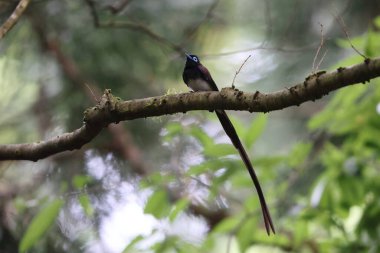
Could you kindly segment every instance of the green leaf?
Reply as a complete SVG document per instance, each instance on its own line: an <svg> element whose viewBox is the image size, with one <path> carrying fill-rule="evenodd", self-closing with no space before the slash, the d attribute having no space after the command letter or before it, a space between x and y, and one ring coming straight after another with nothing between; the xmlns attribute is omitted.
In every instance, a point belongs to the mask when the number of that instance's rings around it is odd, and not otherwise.
<svg viewBox="0 0 380 253"><path fill-rule="evenodd" d="M122 253L137 252L135 251L134 250L134 246L139 242L143 240L144 238L144 237L140 235L136 237L127 245L127 246L122 252Z"/></svg>
<svg viewBox="0 0 380 253"><path fill-rule="evenodd" d="M251 212L259 210L261 208L260 205L259 199L257 195L255 194L253 194L245 200L244 205L245 209L247 212Z"/></svg>
<svg viewBox="0 0 380 253"><path fill-rule="evenodd" d="M84 210L85 214L89 217L92 217L94 213L94 210L91 204L91 202L87 194L81 194L79 197L79 202Z"/></svg>
<svg viewBox="0 0 380 253"><path fill-rule="evenodd" d="M173 179L173 175L167 174L163 174L163 173L159 171L155 173L153 173L150 175L149 176L149 182L154 185L158 185L165 184Z"/></svg>
<svg viewBox="0 0 380 253"><path fill-rule="evenodd" d="M13 205L16 209L18 213L23 213L27 208L26 201L22 198L19 196L17 196L13 201Z"/></svg>
<svg viewBox="0 0 380 253"><path fill-rule="evenodd" d="M176 202L169 216L169 219L172 223L178 215L178 214L184 210L189 206L190 202L188 199L180 199L180 200Z"/></svg>
<svg viewBox="0 0 380 253"><path fill-rule="evenodd" d="M380 28L380 16L377 17L373 20L375 21L373 21L376 27Z"/></svg>
<svg viewBox="0 0 380 253"><path fill-rule="evenodd" d="M45 206L32 220L21 240L19 251L21 252L25 252L31 248L46 232L53 223L58 215L60 210L64 203L64 200L56 199Z"/></svg>
<svg viewBox="0 0 380 253"><path fill-rule="evenodd" d="M238 118L233 116L234 115L229 114L228 116L234 127L239 136L243 133L245 133L246 129L246 123L244 122Z"/></svg>
<svg viewBox="0 0 380 253"><path fill-rule="evenodd" d="M214 139L209 136L209 135L204 132L202 128L194 126L192 126L189 131L190 135L197 139L202 145L202 146L206 148L206 147L213 146L214 144Z"/></svg>
<svg viewBox="0 0 380 253"><path fill-rule="evenodd" d="M272 155L272 156L259 157L255 158L254 165L256 167L265 167L269 168L277 166L283 163L286 158L288 157L278 155L276 156Z"/></svg>
<svg viewBox="0 0 380 253"><path fill-rule="evenodd" d="M216 239L215 237L215 241L214 245L207 250L201 251L203 253L203 252L212 253L243 253L239 248L238 242L236 238L233 234L229 234L231 235L219 235ZM246 251L246 253L250 252Z"/></svg>
<svg viewBox="0 0 380 253"><path fill-rule="evenodd" d="M249 128L246 133L244 140L246 145L249 150L256 141L262 134L265 129L266 123L267 125L267 120L268 118L266 114L258 114L258 116L252 122Z"/></svg>
<svg viewBox="0 0 380 253"><path fill-rule="evenodd" d="M361 50L363 47L365 43L365 36L359 36L355 37L351 37L350 40L345 39L347 38L341 39L337 39L336 41L337 45L343 48L351 48L351 44L356 48L359 50Z"/></svg>
<svg viewBox="0 0 380 253"><path fill-rule="evenodd" d="M245 251L250 245L251 244L254 237L253 234L255 233L255 229L258 230L259 230L257 222L257 220L252 218L246 218L246 220L242 224L237 234L237 238L241 249L242 249L242 252L246 252ZM258 217L260 217L259 214Z"/></svg>
<svg viewBox="0 0 380 253"><path fill-rule="evenodd" d="M204 153L205 155L211 157L217 157L230 155L235 154L237 154L237 152L233 145L229 144L217 144L206 147L205 146Z"/></svg>
<svg viewBox="0 0 380 253"><path fill-rule="evenodd" d="M75 188L77 189L81 189L87 184L92 182L93 181L92 177L91 177L87 175L75 175L72 180L72 182Z"/></svg>
<svg viewBox="0 0 380 253"><path fill-rule="evenodd" d="M168 198L167 192L163 190L157 190L150 196L146 204L144 211L144 213L149 214L151 214L155 217L159 219L164 217L168 214L170 210L170 206Z"/></svg>
<svg viewBox="0 0 380 253"><path fill-rule="evenodd" d="M190 168L187 172L186 174L193 176L195 175L199 175L205 173L209 171L209 167L210 161L207 161L200 164L192 166Z"/></svg>
<svg viewBox="0 0 380 253"><path fill-rule="evenodd" d="M180 240L175 236L167 236L164 241L156 243L149 248L154 251L153 252L157 253L161 253L172 252L170 249L175 247L176 243Z"/></svg>
<svg viewBox="0 0 380 253"><path fill-rule="evenodd" d="M209 172L214 172L220 170L221 168L232 169L236 168L240 161L240 160L231 159L227 158L220 158L216 159L211 159L206 161L201 164L192 166L186 174L191 176L198 175Z"/></svg>
<svg viewBox="0 0 380 253"><path fill-rule="evenodd" d="M223 171L223 174L221 175L216 176L213 180L213 184L211 185L211 189L210 189L212 193L217 194L219 186L224 184L225 182L229 180L229 178L239 171L240 170L235 169L227 168Z"/></svg>
<svg viewBox="0 0 380 253"><path fill-rule="evenodd" d="M288 157L288 161L289 167L296 167L306 159L310 152L312 147L311 143L299 143L293 147L291 153Z"/></svg>
<svg viewBox="0 0 380 253"><path fill-rule="evenodd" d="M60 192L62 193L66 193L68 189L68 187L69 187L67 182L65 181L63 182L61 182L60 187Z"/></svg>
<svg viewBox="0 0 380 253"><path fill-rule="evenodd" d="M294 242L297 247L298 247L304 242L308 235L308 227L306 222L302 219L297 219L294 223L293 231L294 237Z"/></svg>
<svg viewBox="0 0 380 253"><path fill-rule="evenodd" d="M238 173L235 173L232 177L231 175L230 182L231 182L233 187L237 189L242 188L247 188L252 187L252 180L249 175L247 171L247 170L242 168Z"/></svg>
<svg viewBox="0 0 380 253"><path fill-rule="evenodd" d="M177 122L171 122L167 124L165 128L167 131L168 132L164 135L164 139L167 141L171 140L175 135L177 135L183 131L183 128L181 124Z"/></svg>
<svg viewBox="0 0 380 253"><path fill-rule="evenodd" d="M380 47L379 38L380 40L380 33L379 33L375 31L369 30L367 35L367 39L365 47L365 55L368 57L374 57L378 54Z"/></svg>
<svg viewBox="0 0 380 253"><path fill-rule="evenodd" d="M227 218L220 222L213 230L214 233L227 233L233 230L238 226L241 221L241 217L237 217L233 216L228 218Z"/></svg>
<svg viewBox="0 0 380 253"><path fill-rule="evenodd" d="M358 104L368 92L368 87L356 85L347 89L340 90L334 97L322 112L313 117L309 122L309 127L312 131L318 128L328 128L332 132L341 134L345 133L356 126L357 120L361 118L363 113L358 111Z"/></svg>

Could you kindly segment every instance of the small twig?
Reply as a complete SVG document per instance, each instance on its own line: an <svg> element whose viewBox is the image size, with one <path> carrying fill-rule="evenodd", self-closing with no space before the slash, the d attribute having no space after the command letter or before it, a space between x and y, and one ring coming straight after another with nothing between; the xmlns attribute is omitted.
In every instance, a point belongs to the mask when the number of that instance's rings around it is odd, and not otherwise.
<svg viewBox="0 0 380 253"><path fill-rule="evenodd" d="M148 27L142 24L128 21L111 21L106 23L101 23L100 22L99 27L104 28L123 28L133 30L141 33L146 35L152 39L156 40L156 41L169 47L174 51L178 52L178 53L182 54L185 52L181 46L174 43L168 40L163 36L158 34L153 31Z"/></svg>
<svg viewBox="0 0 380 253"><path fill-rule="evenodd" d="M326 49L326 50L322 56L316 67L316 73L319 68L324 59L324 58L326 55L328 51L328 49Z"/></svg>
<svg viewBox="0 0 380 253"><path fill-rule="evenodd" d="M22 14L26 9L30 1L31 0L20 0L19 4L17 6L14 11L11 15L3 24L0 28L0 39L2 39L8 31L12 29L12 28L17 22L20 18Z"/></svg>
<svg viewBox="0 0 380 253"><path fill-rule="evenodd" d="M108 5L107 7L110 11L113 14L117 14L126 8L126 6L132 2L132 0L120 0L122 1L112 4Z"/></svg>
<svg viewBox="0 0 380 253"><path fill-rule="evenodd" d="M208 10L205 15L199 22L189 29L185 37L186 37L186 40L184 41L187 41L187 39L191 38L206 21L212 17L213 13L213 12L217 6L220 1L221 0L215 0L210 6Z"/></svg>
<svg viewBox="0 0 380 253"><path fill-rule="evenodd" d="M264 16L266 27L266 34L265 39L262 44L263 46L266 45L266 42L271 39L273 31L272 18L270 3L268 0L264 0L265 9Z"/></svg>
<svg viewBox="0 0 380 253"><path fill-rule="evenodd" d="M319 55L320 51L324 45L324 37L323 28L323 24L319 23L319 24L321 28L320 33L321 31L321 40L316 53L313 60L312 71L313 74L317 72L318 70L319 65L324 57L324 55L318 65L316 67L316 62ZM327 51L326 49L326 51L325 54Z"/></svg>
<svg viewBox="0 0 380 253"><path fill-rule="evenodd" d="M338 23L340 27L344 33L347 39L350 44L351 48L357 53L365 59L368 59L368 57L367 57L362 53L353 45L349 35L348 30L346 26L342 17L334 14L332 13L333 16Z"/></svg>
<svg viewBox="0 0 380 253"><path fill-rule="evenodd" d="M184 51L181 45L178 45L168 40L163 36L156 33L146 26L135 22L127 21L115 21L101 22L96 9L95 4L93 0L85 0L90 9L90 12L93 19L94 26L98 28L122 28L131 30L139 32L146 35L152 39L171 48L173 50L181 54L185 52Z"/></svg>
<svg viewBox="0 0 380 253"><path fill-rule="evenodd" d="M97 14L97 13L94 1L92 0L85 0L85 1L89 7L90 8L90 12L93 19L93 23L95 27L99 27L100 23L99 18Z"/></svg>
<svg viewBox="0 0 380 253"><path fill-rule="evenodd" d="M227 245L227 249L226 253L230 253L231 249L231 245L233 234L230 234L228 238Z"/></svg>
<svg viewBox="0 0 380 253"><path fill-rule="evenodd" d="M259 46L242 49L238 50L230 51L220 53L204 54L198 56L207 57L216 57L232 55L246 52L250 52L258 50L271 50L279 52L290 53L298 53L310 50L317 44L315 43L303 47L297 48L291 48L275 47L271 47L263 46L264 43L261 43Z"/></svg>
<svg viewBox="0 0 380 253"><path fill-rule="evenodd" d="M89 85L85 82L84 84L91 93L92 96L94 100L98 103L99 103L99 101L97 97L95 95L93 91Z"/></svg>
<svg viewBox="0 0 380 253"><path fill-rule="evenodd" d="M243 67L251 56L250 54L244 61L241 65L240 67L235 73L232 83L232 88L236 87L234 86L235 80L237 76L240 72Z"/></svg>

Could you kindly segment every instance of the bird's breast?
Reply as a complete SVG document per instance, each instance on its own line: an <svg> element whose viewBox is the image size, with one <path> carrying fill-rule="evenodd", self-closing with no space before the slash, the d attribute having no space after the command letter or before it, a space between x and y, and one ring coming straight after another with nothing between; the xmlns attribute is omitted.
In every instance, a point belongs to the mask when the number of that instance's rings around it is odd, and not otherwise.
<svg viewBox="0 0 380 253"><path fill-rule="evenodd" d="M187 84L193 91L212 91L212 89L210 85L204 80L200 78L196 78L198 79L190 79Z"/></svg>

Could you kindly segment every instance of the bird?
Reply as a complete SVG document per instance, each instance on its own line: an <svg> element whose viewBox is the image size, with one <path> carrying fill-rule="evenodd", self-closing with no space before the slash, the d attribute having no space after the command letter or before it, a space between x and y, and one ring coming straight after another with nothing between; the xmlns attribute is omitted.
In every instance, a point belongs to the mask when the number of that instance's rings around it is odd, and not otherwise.
<svg viewBox="0 0 380 253"><path fill-rule="evenodd" d="M269 210L266 203L265 198L258 179L251 162L241 142L235 129L226 112L218 109L215 112L224 130L234 146L238 151L249 173L257 192L261 206L263 218L267 234L270 235L271 231L275 234L275 230ZM186 54L186 62L182 76L184 82L189 88L195 92L200 91L219 91L217 86L210 73L206 67L202 65L198 56L191 54Z"/></svg>

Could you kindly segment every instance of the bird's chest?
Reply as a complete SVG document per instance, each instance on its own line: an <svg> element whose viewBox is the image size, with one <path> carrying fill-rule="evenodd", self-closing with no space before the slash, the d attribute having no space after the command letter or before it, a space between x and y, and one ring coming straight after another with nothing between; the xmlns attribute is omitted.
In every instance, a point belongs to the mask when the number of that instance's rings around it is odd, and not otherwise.
<svg viewBox="0 0 380 253"><path fill-rule="evenodd" d="M199 69L195 68L185 68L184 72L183 73L183 79L184 81L187 85L190 88L194 91L212 91L212 86L205 80L204 79Z"/></svg>
<svg viewBox="0 0 380 253"><path fill-rule="evenodd" d="M187 83L188 87L190 88L194 91L212 91L212 89L208 83L202 79L201 78L197 78L195 79L189 79Z"/></svg>

